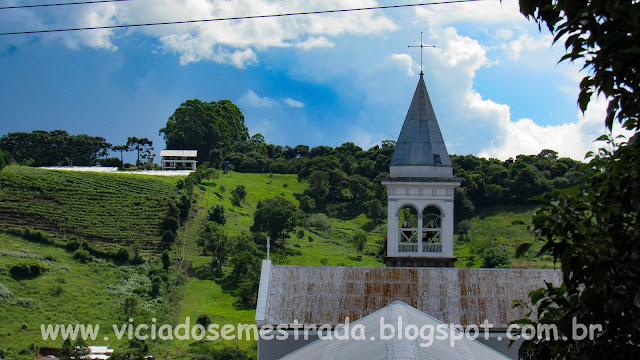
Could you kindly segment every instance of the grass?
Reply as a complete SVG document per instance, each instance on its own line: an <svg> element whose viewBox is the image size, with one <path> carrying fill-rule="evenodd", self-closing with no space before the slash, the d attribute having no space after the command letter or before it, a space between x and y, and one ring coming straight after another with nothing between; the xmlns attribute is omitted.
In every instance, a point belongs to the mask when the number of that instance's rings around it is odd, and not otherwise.
<svg viewBox="0 0 640 360"><path fill-rule="evenodd" d="M8 166L0 172L0 223L8 225L28 226L46 231L64 238L73 235L92 242L98 247L106 250L120 246L130 246L134 241L139 239L143 248L149 251L154 250L161 240L160 236L159 225L166 215L169 202L175 195L176 177L153 176L129 174L112 174L49 170L17 166Z"/></svg>
<svg viewBox="0 0 640 360"><path fill-rule="evenodd" d="M97 344L102 344L104 335L109 337L108 344L115 347L124 346L128 340L118 341L112 329L112 323L125 323L120 317L119 299L106 290L108 286L115 283L122 274L121 267L109 262L97 259L89 263L82 263L74 259L72 254L56 247L31 242L16 236L0 233L0 283L12 294L7 298L0 298L0 314L3 314L0 323L0 347L9 351L11 360L33 360L33 352L28 350L30 346L45 347L60 347L62 340L43 340L40 329L40 324L99 324L101 329ZM26 262L35 262L46 266L48 270L42 275L34 279L24 280L15 280L9 274L9 267Z"/></svg>
<svg viewBox="0 0 640 360"><path fill-rule="evenodd" d="M536 252L541 247L540 242L521 259L515 259L515 251L520 244L526 242L535 242L535 238L527 229L526 225L513 225L514 221L521 221L529 225L536 208L535 206L501 206L497 207L480 208L475 216L470 219L471 227L469 234L469 241L461 242L457 240L454 249L454 256L459 257L455 267L481 267L482 263L481 254L473 253L474 243L495 243L505 246L511 254L511 267L518 268L549 268L554 266L552 260L549 256L535 257ZM459 235L454 236L458 239Z"/></svg>

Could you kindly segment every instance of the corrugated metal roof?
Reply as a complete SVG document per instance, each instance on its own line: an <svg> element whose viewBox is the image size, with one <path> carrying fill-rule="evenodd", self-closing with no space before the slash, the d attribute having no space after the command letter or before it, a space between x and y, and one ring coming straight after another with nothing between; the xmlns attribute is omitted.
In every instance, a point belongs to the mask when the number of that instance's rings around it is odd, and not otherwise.
<svg viewBox="0 0 640 360"><path fill-rule="evenodd" d="M421 74L410 106L402 127L391 161L391 166L414 165L439 165L452 166L451 162L443 139L433 107L430 100L422 74ZM434 159L439 158L440 164L437 164Z"/></svg>
<svg viewBox="0 0 640 360"><path fill-rule="evenodd" d="M341 340L334 338L316 341L286 356L281 360L320 360L339 359L362 360L395 360L414 359L427 360L436 359L469 360L479 359L484 360L504 360L508 358L494 350L474 340L463 337L459 340L454 340L454 348L450 344L450 338L434 337L433 342L429 345L429 339L418 337L411 340L397 336L399 329L402 334L407 334L407 327L414 324L419 329L429 325L433 330L438 326L443 326L442 322L401 302L397 301L384 308L374 312L359 320L350 324L351 330L361 325L364 329L364 335L362 339L347 339ZM381 321L394 327L395 335L392 339L385 340L381 339ZM461 334L447 325L445 329L447 334ZM401 319L402 329L399 328L399 319Z"/></svg>
<svg viewBox="0 0 640 360"><path fill-rule="evenodd" d="M161 150L160 156L173 156L192 157L197 157L197 150Z"/></svg>
<svg viewBox="0 0 640 360"><path fill-rule="evenodd" d="M418 268L281 266L272 266L266 290L261 289L261 303L264 308L258 310L265 318L256 318L257 324L291 324L295 319L304 324L341 324L346 316L354 321L399 300L443 322L463 325L480 324L486 319L497 328L506 328L510 321L524 317L526 313L520 309L512 309L513 299L527 299L528 292L544 286L545 281L557 285L561 283L561 272L556 270L534 269Z"/></svg>

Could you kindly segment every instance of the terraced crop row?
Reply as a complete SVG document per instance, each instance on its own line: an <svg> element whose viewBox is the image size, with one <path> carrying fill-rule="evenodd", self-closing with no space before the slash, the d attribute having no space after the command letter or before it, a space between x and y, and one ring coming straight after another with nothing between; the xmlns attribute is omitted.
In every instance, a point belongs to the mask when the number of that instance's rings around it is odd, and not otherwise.
<svg viewBox="0 0 640 360"><path fill-rule="evenodd" d="M27 226L64 236L75 235L93 242L96 247L107 248L120 245L127 246L139 239L143 249L153 249L160 243L159 225L166 215L169 202L176 194L175 182L180 178L158 176L61 171L15 166L8 166L0 172L0 224Z"/></svg>

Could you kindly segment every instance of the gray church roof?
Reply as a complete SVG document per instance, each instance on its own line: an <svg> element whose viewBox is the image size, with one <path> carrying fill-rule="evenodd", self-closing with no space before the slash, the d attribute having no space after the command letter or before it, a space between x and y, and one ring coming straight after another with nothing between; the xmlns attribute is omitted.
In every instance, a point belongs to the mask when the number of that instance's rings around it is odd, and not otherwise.
<svg viewBox="0 0 640 360"><path fill-rule="evenodd" d="M530 291L543 287L546 281L558 286L562 283L561 271L542 269L489 269L467 268L401 268L367 267L293 266L273 265L265 259L262 269L256 319L257 324L292 324L296 319L303 324L324 324L339 325L347 315L353 321L359 319L396 301L401 301L443 322L463 325L480 324L486 319L497 328L506 328L510 321L525 317L526 313L522 308L512 309L513 299L526 300Z"/></svg>
<svg viewBox="0 0 640 360"><path fill-rule="evenodd" d="M508 360L509 358L475 340L470 339L429 315L419 311L404 303L397 301L349 325L351 329L359 327L364 329L364 337L359 338L335 339L320 339L286 356L281 360L320 360L339 359L362 360L402 360L409 359L432 360L440 359L455 360ZM452 333L459 334L460 339L452 346L449 338L438 338L429 343L428 339L417 338L409 339L405 336L401 337L395 336L391 339L381 339L382 330L381 321L395 327L396 332L406 333L412 324L421 330L427 326L434 329L440 326L446 329L447 334ZM400 320L403 324L401 328L397 327ZM339 336L345 331L336 330Z"/></svg>
<svg viewBox="0 0 640 360"><path fill-rule="evenodd" d="M418 165L425 165L429 166L438 165L442 165L451 166L451 162L437 121L435 113L426 88L422 73L421 74L412 101L402 127L391 162L391 166Z"/></svg>

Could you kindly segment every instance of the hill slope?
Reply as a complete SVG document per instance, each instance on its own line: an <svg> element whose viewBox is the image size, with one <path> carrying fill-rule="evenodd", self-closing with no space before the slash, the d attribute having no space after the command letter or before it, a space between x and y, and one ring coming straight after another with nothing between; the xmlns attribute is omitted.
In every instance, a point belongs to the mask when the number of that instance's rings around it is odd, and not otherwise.
<svg viewBox="0 0 640 360"><path fill-rule="evenodd" d="M106 249L120 245L128 246L136 240L140 240L144 248L154 249L161 241L159 225L166 215L170 201L175 195L177 177L171 177L125 174L112 174L49 170L16 166L8 166L0 172L0 224L26 226L43 230L61 237L74 235L92 242L98 247Z"/></svg>

